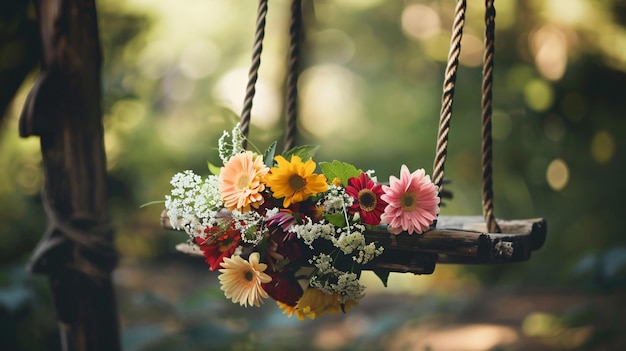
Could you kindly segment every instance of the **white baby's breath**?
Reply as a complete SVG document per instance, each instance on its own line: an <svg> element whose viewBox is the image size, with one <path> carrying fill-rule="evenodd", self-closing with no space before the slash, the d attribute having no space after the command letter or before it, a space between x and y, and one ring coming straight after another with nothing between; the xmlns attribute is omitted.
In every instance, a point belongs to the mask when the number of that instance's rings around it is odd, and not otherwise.
<svg viewBox="0 0 626 351"><path fill-rule="evenodd" d="M177 229L184 229L190 236L202 236L205 227L215 224L216 217L218 212L222 206L222 202L219 190L219 180L217 176L209 176L203 180L201 177L190 170L175 174L172 178L170 182L172 186L171 194L165 196L165 207L172 226Z"/></svg>
<svg viewBox="0 0 626 351"><path fill-rule="evenodd" d="M311 249L315 248L312 245L313 241L319 238L330 240L334 235L334 227L332 224L321 222L323 223L315 223L309 218L307 218L307 222L303 224L299 225L293 225L290 229L290 231L296 233L298 238L302 239L304 243L308 245Z"/></svg>
<svg viewBox="0 0 626 351"><path fill-rule="evenodd" d="M331 265L332 272L322 275L315 275L310 278L310 286L318 289L328 294L338 293L341 297L342 303L344 303L348 300L358 301L364 296L365 286L360 284L358 274L351 272L343 272L335 269Z"/></svg>
<svg viewBox="0 0 626 351"><path fill-rule="evenodd" d="M384 249L381 245L377 247L373 242L369 244L359 248L357 255L353 256L353 260L360 264L365 264L369 262L375 258L383 253Z"/></svg>
<svg viewBox="0 0 626 351"><path fill-rule="evenodd" d="M358 301L364 296L365 286L360 284L358 276L354 273L350 272L345 272L337 277L337 284L331 284L331 289L337 292L341 295L342 299L342 303L344 303L348 300Z"/></svg>
<svg viewBox="0 0 626 351"><path fill-rule="evenodd" d="M218 154L220 158L224 164L228 162L232 156L245 151L243 147L243 142L245 138L240 129L240 125L238 122L231 132L224 131L218 141Z"/></svg>
<svg viewBox="0 0 626 351"><path fill-rule="evenodd" d="M323 206L325 214L333 214L344 213L346 208L353 204L354 199L345 192L345 188L343 187L330 184L327 191L322 199L319 204Z"/></svg>
<svg viewBox="0 0 626 351"><path fill-rule="evenodd" d="M339 229L340 234L338 238L333 237L332 239L333 245L341 250L345 254L351 254L353 251L365 246L365 239L363 235L356 226L353 226L351 231L349 227Z"/></svg>
<svg viewBox="0 0 626 351"><path fill-rule="evenodd" d="M320 275L324 275L337 272L337 269L333 265L333 258L329 255L322 253L318 255L314 255L309 261L309 263L314 265L317 269L317 273Z"/></svg>

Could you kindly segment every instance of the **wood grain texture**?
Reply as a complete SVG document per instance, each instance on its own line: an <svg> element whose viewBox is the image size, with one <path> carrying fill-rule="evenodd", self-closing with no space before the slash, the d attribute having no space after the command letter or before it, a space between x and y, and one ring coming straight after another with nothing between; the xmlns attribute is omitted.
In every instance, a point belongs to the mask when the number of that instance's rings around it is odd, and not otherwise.
<svg viewBox="0 0 626 351"><path fill-rule="evenodd" d="M117 263L118 256L113 244L113 230L109 221L107 203L106 170L101 109L101 55L96 10L94 0L43 0L35 2L42 46L41 72L27 98L20 119L20 133L21 137L40 136L44 176L42 200L48 220L48 228L37 245L28 266L32 272L48 275L60 329L60 337L63 350L120 351L119 327L115 297L111 280L111 273Z"/></svg>

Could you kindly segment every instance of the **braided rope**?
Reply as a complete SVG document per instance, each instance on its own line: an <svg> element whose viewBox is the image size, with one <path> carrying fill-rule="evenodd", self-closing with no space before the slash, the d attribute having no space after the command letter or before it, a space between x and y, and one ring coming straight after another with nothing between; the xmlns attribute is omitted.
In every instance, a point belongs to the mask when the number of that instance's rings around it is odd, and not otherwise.
<svg viewBox="0 0 626 351"><path fill-rule="evenodd" d="M247 138L249 133L249 130L253 100L256 92L255 86L258 78L258 72L261 61L261 55L263 47L263 40L265 33L265 27L268 4L268 0L259 0L256 27L253 48L252 63L249 71L249 75L244 102L240 122L240 129L243 135ZM243 142L243 147L246 148L246 138Z"/></svg>
<svg viewBox="0 0 626 351"><path fill-rule="evenodd" d="M493 211L492 167L492 143L491 130L492 126L491 122L492 112L492 94L495 42L495 14L494 0L486 0L485 25L486 23L485 36L485 47L483 63L482 79L482 153L481 157L482 169L482 195L483 215L489 232L495 233L501 231L495 219Z"/></svg>
<svg viewBox="0 0 626 351"><path fill-rule="evenodd" d="M440 195L443 191L444 167L447 155L448 139L452 112L454 91L461 47L461 42L465 20L466 0L458 0L455 10L455 18L453 24L453 33L451 39L443 86L442 104L440 112L440 119L434 164L433 177L434 184L438 186Z"/></svg>
<svg viewBox="0 0 626 351"><path fill-rule="evenodd" d="M297 113L298 91L297 85L299 76L299 68L300 42L302 34L302 17L301 0L293 0L291 8L290 37L290 41L288 67L287 77L286 114L286 125L284 150L288 150L295 146L295 141L297 134Z"/></svg>

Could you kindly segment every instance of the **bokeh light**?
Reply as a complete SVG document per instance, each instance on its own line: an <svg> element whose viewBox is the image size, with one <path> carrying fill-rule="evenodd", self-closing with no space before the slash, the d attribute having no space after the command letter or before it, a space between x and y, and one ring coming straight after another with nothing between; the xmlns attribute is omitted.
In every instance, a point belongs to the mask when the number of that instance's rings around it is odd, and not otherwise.
<svg viewBox="0 0 626 351"><path fill-rule="evenodd" d="M553 103L554 95L553 88L546 81L539 79L534 79L529 81L524 88L524 97L527 105L533 110L537 112L542 112L547 110Z"/></svg>
<svg viewBox="0 0 626 351"><path fill-rule="evenodd" d="M465 66L476 67L481 66L483 62L484 50L484 43L483 39L477 36L470 33L465 33L462 39L462 49L459 58L459 62Z"/></svg>
<svg viewBox="0 0 626 351"><path fill-rule="evenodd" d="M592 140L591 145L591 152L595 161L601 164L608 163L613 157L615 153L615 142L613 136L607 131L602 130L595 133Z"/></svg>
<svg viewBox="0 0 626 351"><path fill-rule="evenodd" d="M546 175L547 183L553 190L558 191L562 190L567 184L569 180L569 169L566 163L561 159L554 159L549 165L547 169Z"/></svg>
<svg viewBox="0 0 626 351"><path fill-rule="evenodd" d="M585 20L586 16L591 8L591 5L588 0L548 0L544 2L544 13L552 19L558 22L574 24Z"/></svg>
<svg viewBox="0 0 626 351"><path fill-rule="evenodd" d="M301 104L303 109L301 123L302 127L309 133L321 139L326 138L342 130L351 132L343 135L357 138L368 131L368 122L360 118L364 114L360 100L358 85L359 78L353 73L341 66L332 64L318 65L309 68L302 73L300 82Z"/></svg>
<svg viewBox="0 0 626 351"><path fill-rule="evenodd" d="M441 21L437 12L433 8L423 4L411 4L406 6L402 12L401 21L402 29L409 38L420 40L424 40L432 38L441 31Z"/></svg>
<svg viewBox="0 0 626 351"><path fill-rule="evenodd" d="M567 54L568 47L567 38L561 29L554 25L544 25L531 33L530 38L530 44L534 57L535 63L540 73L546 78L550 80L558 80L563 77L567 66L568 59Z"/></svg>
<svg viewBox="0 0 626 351"><path fill-rule="evenodd" d="M256 84L256 93L253 102L253 108L252 112L251 123L267 128L277 123L281 109L280 104L281 98L278 92L274 89L273 85L262 77L259 77ZM214 93L227 107L238 113L242 110L248 78L248 67L240 67L225 73L216 86Z"/></svg>

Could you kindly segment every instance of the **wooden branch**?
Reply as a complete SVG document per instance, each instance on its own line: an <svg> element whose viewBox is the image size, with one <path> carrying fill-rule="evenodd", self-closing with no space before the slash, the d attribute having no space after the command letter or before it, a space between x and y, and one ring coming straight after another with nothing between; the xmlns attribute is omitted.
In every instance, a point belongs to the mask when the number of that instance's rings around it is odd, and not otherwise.
<svg viewBox="0 0 626 351"><path fill-rule="evenodd" d="M409 272L419 274L429 274L433 272L436 263L473 264L493 264L525 261L529 259L532 251L537 250L543 245L547 231L545 219L497 220L503 233L487 233L483 216L440 216L436 228L422 234L409 235L407 232L396 235L388 233L383 225L376 230L369 230L364 233L367 242L376 242L385 248L385 253L364 268L374 270L386 270L396 272ZM181 244L176 247L179 251L194 255L202 256L200 250L188 244ZM161 224L164 229L175 230L164 210L161 215Z"/></svg>

